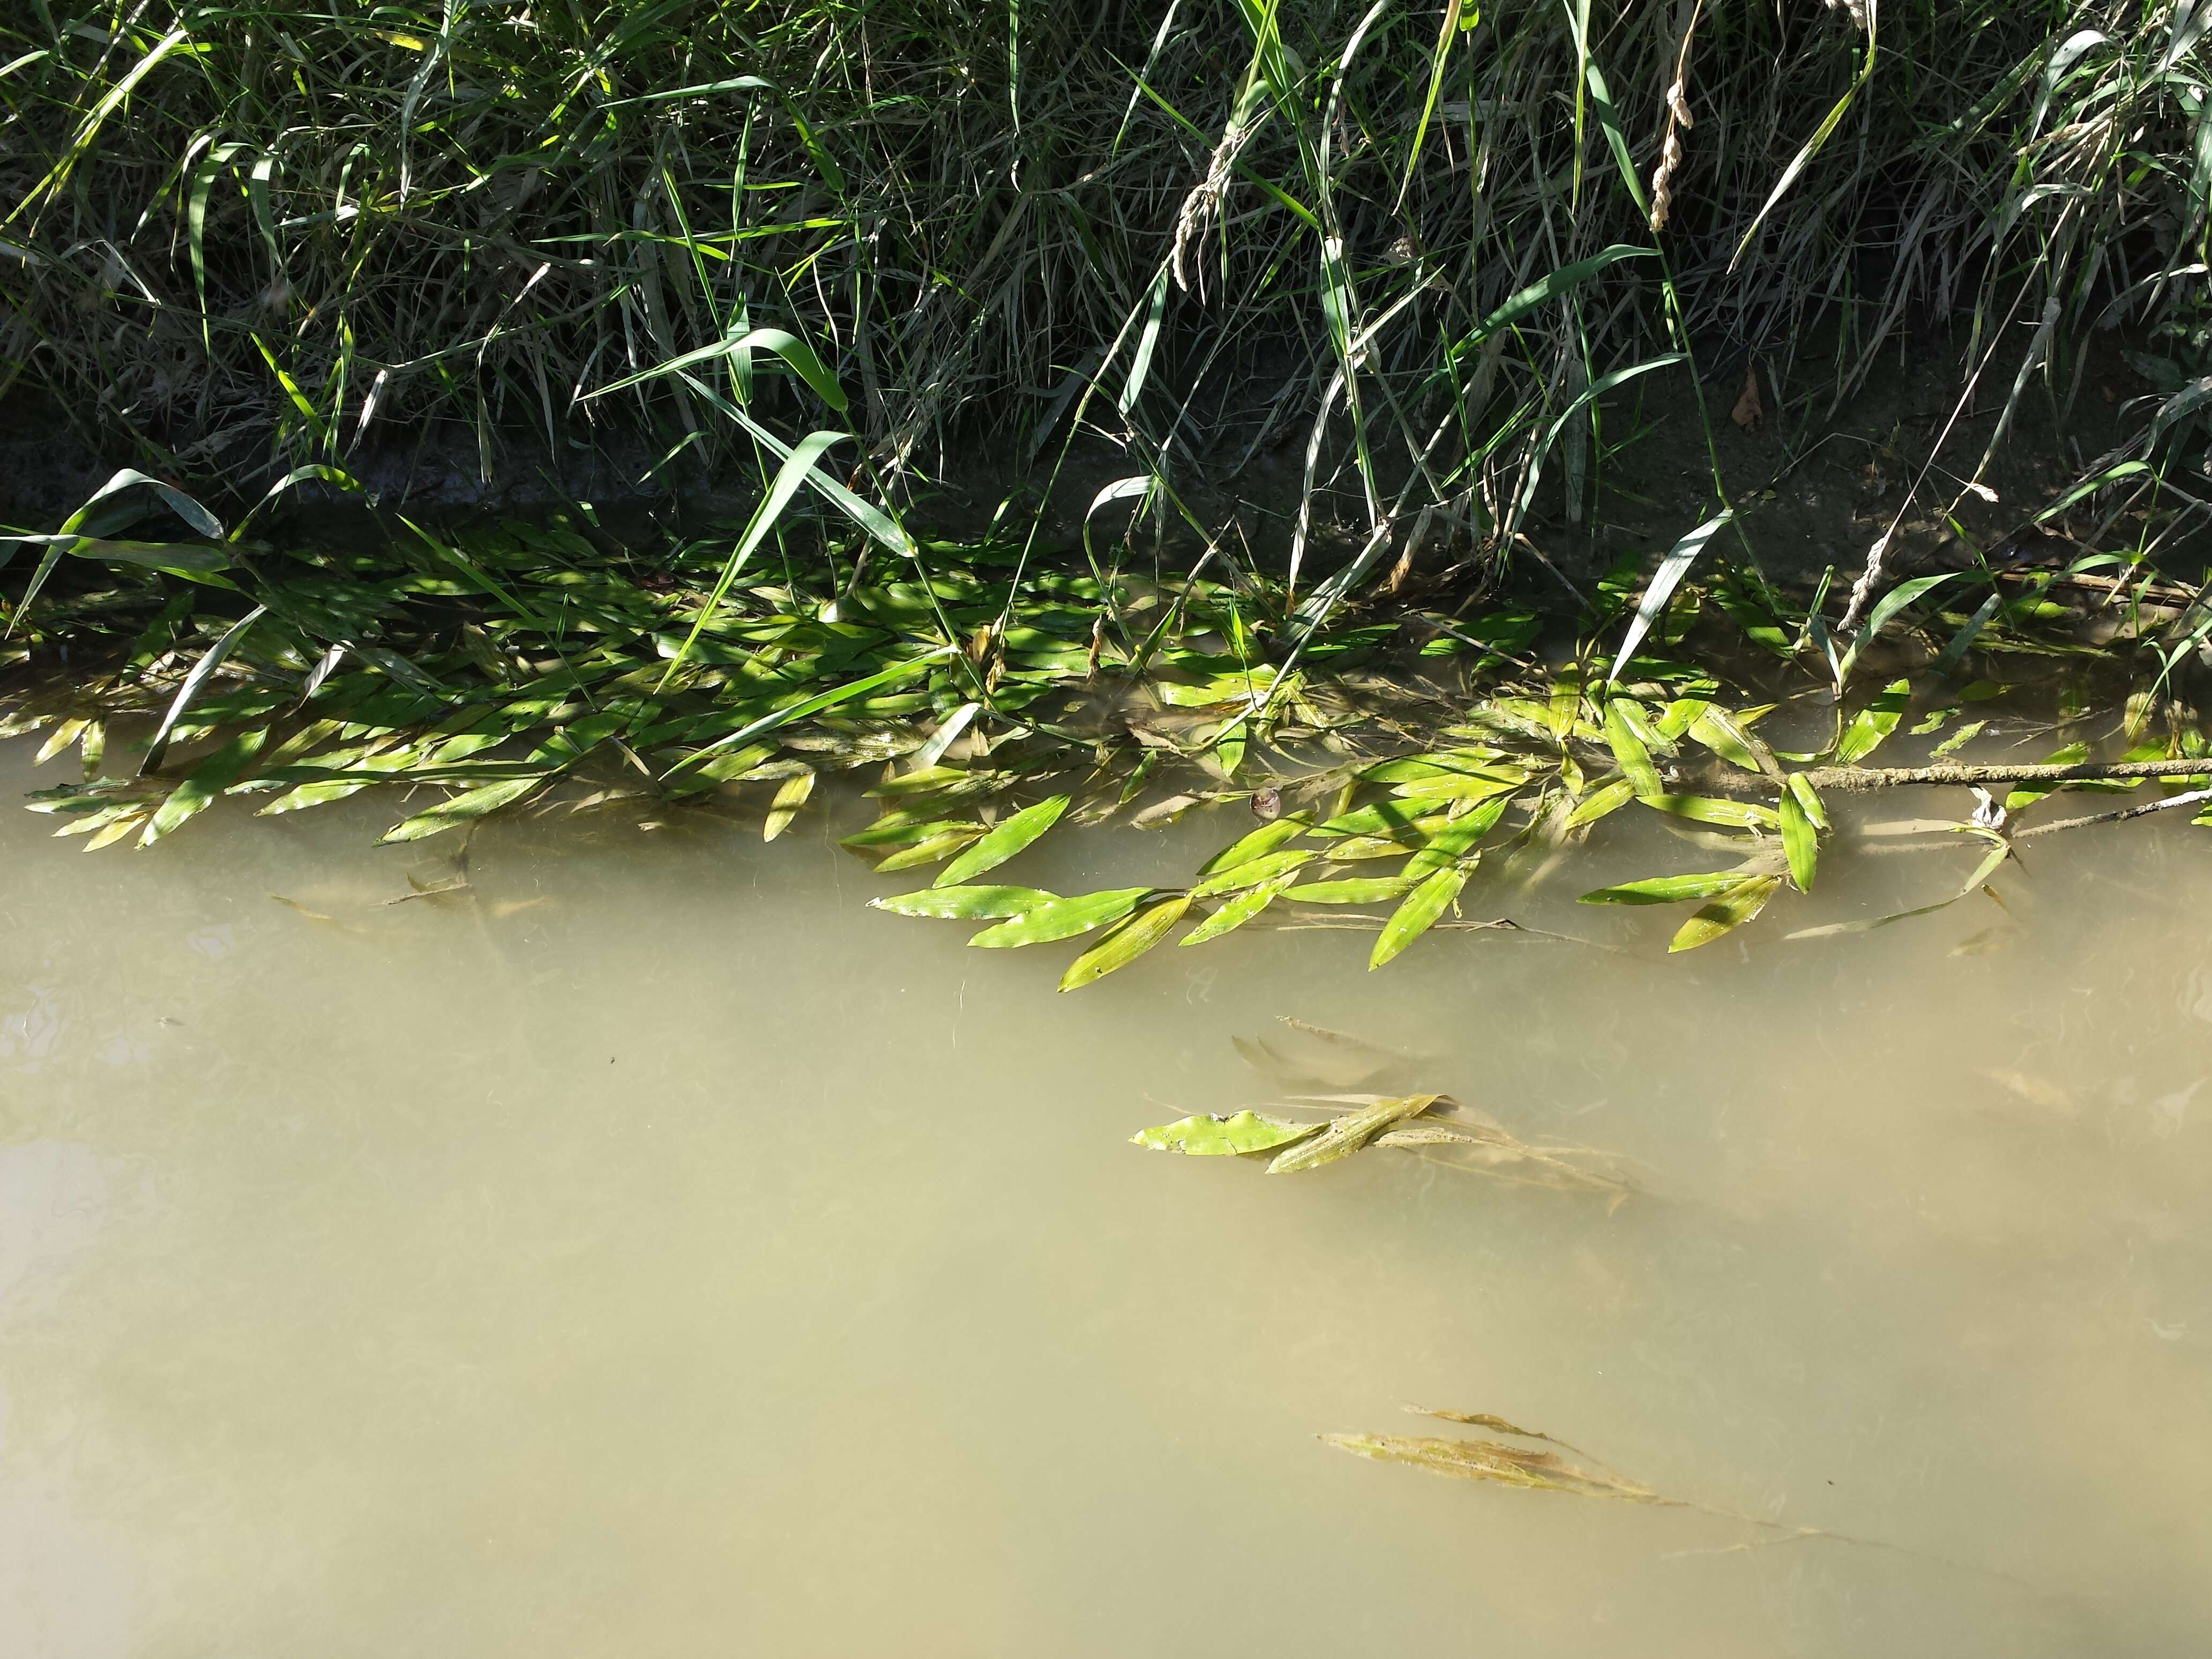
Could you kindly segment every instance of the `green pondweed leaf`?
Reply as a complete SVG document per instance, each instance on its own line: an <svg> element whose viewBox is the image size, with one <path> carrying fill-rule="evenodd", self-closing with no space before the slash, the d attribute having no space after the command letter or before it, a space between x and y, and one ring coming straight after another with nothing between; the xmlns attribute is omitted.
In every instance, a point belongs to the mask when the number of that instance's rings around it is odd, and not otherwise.
<svg viewBox="0 0 2212 1659"><path fill-rule="evenodd" d="M1641 793L1631 780L1623 777L1603 783L1577 804L1565 820L1565 828L1572 830L1596 821L1638 798Z"/></svg>
<svg viewBox="0 0 2212 1659"><path fill-rule="evenodd" d="M1741 884L1747 878L1742 869L1723 872L1702 872L1651 878L1599 889L1582 895L1577 902L1587 904L1620 905L1650 905L1674 903L1712 897Z"/></svg>
<svg viewBox="0 0 2212 1659"><path fill-rule="evenodd" d="M878 848L907 846L951 832L962 832L973 840L986 835L987 826L977 820L927 818L917 812L896 811L884 813L866 828L841 838L839 845L862 853Z"/></svg>
<svg viewBox="0 0 2212 1659"><path fill-rule="evenodd" d="M1191 890L1194 897L1209 897L1255 885L1296 870L1319 856L1313 849L1291 848L1267 853L1231 866L1197 884Z"/></svg>
<svg viewBox="0 0 2212 1659"><path fill-rule="evenodd" d="M1460 866L1437 870L1406 896L1386 923L1370 954L1370 971L1389 963L1434 924L1461 892L1469 873Z"/></svg>
<svg viewBox="0 0 2212 1659"><path fill-rule="evenodd" d="M877 874L888 874L933 863L975 843L979 831L973 828L943 829L900 848L877 862L874 867Z"/></svg>
<svg viewBox="0 0 2212 1659"><path fill-rule="evenodd" d="M902 894L885 896L870 901L871 907L907 916L961 920L1009 918L1020 915L1059 896L1049 892L1024 886L973 886L935 887Z"/></svg>
<svg viewBox="0 0 2212 1659"><path fill-rule="evenodd" d="M1637 794L1655 796L1664 793L1663 785L1642 735L1637 731L1625 696L1607 699L1604 721L1605 736L1626 780Z"/></svg>
<svg viewBox="0 0 2212 1659"><path fill-rule="evenodd" d="M1817 830L1826 833L1832 827L1828 815L1820 796L1808 778L1800 774L1791 774L1785 781L1787 789L1795 797L1806 817Z"/></svg>
<svg viewBox="0 0 2212 1659"><path fill-rule="evenodd" d="M1188 910L1193 900L1187 893L1152 906L1116 926L1100 943L1078 957L1064 973L1058 988L1063 993L1082 988L1123 967L1159 944Z"/></svg>
<svg viewBox="0 0 2212 1659"><path fill-rule="evenodd" d="M1434 803L1389 800L1340 813L1320 824L1317 834L1332 836L1383 836L1408 840L1427 835L1445 821L1442 814L1432 811Z"/></svg>
<svg viewBox="0 0 2212 1659"><path fill-rule="evenodd" d="M1458 817L1452 818L1428 836L1421 848L1401 868L1399 879L1415 882L1468 856L1498 823L1508 804L1504 798L1488 799Z"/></svg>
<svg viewBox="0 0 2212 1659"><path fill-rule="evenodd" d="M1382 1099L1342 1115L1326 1125L1318 1135L1291 1146L1278 1155L1268 1166L1269 1174L1295 1172L1317 1168L1349 1156L1366 1147L1376 1137L1428 1109L1443 1097L1435 1093Z"/></svg>
<svg viewBox="0 0 2212 1659"><path fill-rule="evenodd" d="M1668 946L1669 954L1693 949L1711 942L1755 918L1778 888L1782 878L1778 875L1761 875L1745 879L1698 910L1676 933Z"/></svg>
<svg viewBox="0 0 2212 1659"><path fill-rule="evenodd" d="M380 844L412 842L447 830L519 801L541 787L548 780L544 775L507 780L469 790L406 820L386 833Z"/></svg>
<svg viewBox="0 0 2212 1659"><path fill-rule="evenodd" d="M811 768L799 772L783 782L776 793L763 826L763 841L773 842L787 830L811 794L817 775Z"/></svg>
<svg viewBox="0 0 2212 1659"><path fill-rule="evenodd" d="M1664 813L1698 822L1728 827L1771 830L1778 827L1779 818L1775 810L1758 804L1717 798L1681 795L1664 795L1644 799L1643 804Z"/></svg>
<svg viewBox="0 0 2212 1659"><path fill-rule="evenodd" d="M244 731L196 763L181 784L167 796L146 823L138 844L148 847L208 805L251 764L264 745L269 734L267 726Z"/></svg>
<svg viewBox="0 0 2212 1659"><path fill-rule="evenodd" d="M1246 1109L1229 1116L1193 1115L1167 1125L1145 1129L1131 1138L1132 1143L1150 1149L1196 1156L1234 1156L1269 1151L1316 1134L1323 1126L1317 1123L1299 1123L1267 1116Z"/></svg>
<svg viewBox="0 0 2212 1659"><path fill-rule="evenodd" d="M1203 943L1234 930L1262 911L1297 878L1293 870L1236 893L1182 939L1179 945L1188 946Z"/></svg>
<svg viewBox="0 0 2212 1659"><path fill-rule="evenodd" d="M1069 805L1070 797L1057 795L1019 811L994 828L940 874L934 884L943 886L957 885L1003 864L1036 840L1058 820Z"/></svg>
<svg viewBox="0 0 2212 1659"><path fill-rule="evenodd" d="M1709 699L1699 696L1687 696L1668 702L1651 726L1652 734L1666 744L1673 744L1686 734L1692 726L1711 706Z"/></svg>
<svg viewBox="0 0 2212 1659"><path fill-rule="evenodd" d="M1350 878L1314 883L1290 889L1285 896L1296 902L1317 904L1346 905L1376 903L1400 898L1410 884L1402 878Z"/></svg>
<svg viewBox="0 0 2212 1659"><path fill-rule="evenodd" d="M1738 769L1754 773L1765 773L1772 769L1772 757L1765 752L1764 744L1751 735L1729 713L1717 707L1708 707L1689 725L1688 736Z"/></svg>
<svg viewBox="0 0 2212 1659"><path fill-rule="evenodd" d="M1155 890L1149 888L1130 888L1051 899L975 935L968 943L977 948L1016 948L1073 937L1121 919Z"/></svg>
<svg viewBox="0 0 2212 1659"><path fill-rule="evenodd" d="M1795 787L1785 787L1779 799L1781 833L1791 879L1801 892L1811 890L1817 863L1818 833Z"/></svg>
<svg viewBox="0 0 2212 1659"><path fill-rule="evenodd" d="M1259 827L1212 856L1200 869L1200 877L1210 878L1270 854L1304 832L1311 823L1310 815L1302 812L1289 815Z"/></svg>
<svg viewBox="0 0 2212 1659"><path fill-rule="evenodd" d="M1855 716L1838 741L1835 757L1839 764L1854 764L1864 759L1896 730L1910 702L1910 680L1901 678L1895 680Z"/></svg>

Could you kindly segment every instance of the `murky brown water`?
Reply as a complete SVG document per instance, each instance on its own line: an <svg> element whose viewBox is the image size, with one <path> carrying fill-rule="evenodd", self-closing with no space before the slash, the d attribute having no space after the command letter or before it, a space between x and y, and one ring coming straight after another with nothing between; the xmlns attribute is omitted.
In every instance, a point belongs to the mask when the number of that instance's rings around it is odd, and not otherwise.
<svg viewBox="0 0 2212 1659"><path fill-rule="evenodd" d="M1956 886L1975 853L1829 860L1817 899L1691 957L1658 954L1680 911L1596 912L1565 902L1585 886L1711 863L1631 814L1535 896L1470 886L1466 908L1630 945L1625 955L1483 933L1435 936L1371 976L1364 935L1247 932L1060 997L1052 984L1073 948L968 952L962 930L863 908L882 882L825 842L818 816L771 848L738 830L494 823L476 838L472 896L388 905L438 848L370 849L392 801L278 819L201 823L150 852L77 856L30 814L0 815L0 1651L64 1659L267 1653L331 1656L1516 1654L2174 1654L2212 1626L2212 833L2155 821L2037 843L2004 893L1865 936L1785 944L1785 927L1869 914ZM1268 1097L1231 1043L1292 1014L1419 1054L1412 1079L1486 1107L1516 1130L1618 1151L1649 1190L1624 1202L1510 1186L1383 1150L1300 1177L1127 1146L1137 1127ZM1558 1435L1666 1494L1898 1547L1771 1537L1705 1513L1447 1481L1330 1451L1322 1431L1422 1431L1401 1401L1492 1412ZM1041 843L1021 877L1053 885L1073 848L1106 881L1171 878L1223 839L1206 826ZM39 783L21 743L0 752L0 795Z"/></svg>

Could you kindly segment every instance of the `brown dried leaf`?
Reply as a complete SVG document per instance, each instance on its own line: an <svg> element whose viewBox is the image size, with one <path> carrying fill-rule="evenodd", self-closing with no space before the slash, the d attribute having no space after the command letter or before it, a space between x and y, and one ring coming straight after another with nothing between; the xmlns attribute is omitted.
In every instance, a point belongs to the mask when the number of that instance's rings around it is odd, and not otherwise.
<svg viewBox="0 0 2212 1659"><path fill-rule="evenodd" d="M1620 1477L1577 1468L1554 1454L1528 1451L1500 1442L1437 1437L1327 1434L1318 1437L1331 1446L1374 1460L1403 1463L1454 1478L1493 1481L1524 1488L1555 1491L1650 1503L1668 1502L1652 1491Z"/></svg>
<svg viewBox="0 0 2212 1659"><path fill-rule="evenodd" d="M1731 411L1731 419L1739 428L1747 431L1756 431L1763 426L1765 411L1758 382L1755 362L1747 362L1743 386Z"/></svg>

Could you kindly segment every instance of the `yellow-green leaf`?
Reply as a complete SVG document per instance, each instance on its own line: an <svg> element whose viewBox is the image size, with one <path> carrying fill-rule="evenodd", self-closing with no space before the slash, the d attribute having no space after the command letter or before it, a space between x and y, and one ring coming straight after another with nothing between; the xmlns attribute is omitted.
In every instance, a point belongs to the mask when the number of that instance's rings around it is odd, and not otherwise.
<svg viewBox="0 0 2212 1659"><path fill-rule="evenodd" d="M1437 871L1408 894L1386 923L1371 952L1370 968L1374 970L1393 959L1437 921L1464 886L1468 872L1462 867L1453 866Z"/></svg>
<svg viewBox="0 0 2212 1659"><path fill-rule="evenodd" d="M1631 721L1627 698L1616 696L1607 700L1604 721L1605 736L1625 778L1638 795L1657 795L1664 793L1663 785L1646 745Z"/></svg>
<svg viewBox="0 0 2212 1659"><path fill-rule="evenodd" d="M987 834L939 874L933 885L956 886L1006 861L1037 839L1058 820L1069 804L1069 797L1060 794L1017 812Z"/></svg>
<svg viewBox="0 0 2212 1659"><path fill-rule="evenodd" d="M1188 911L1193 901L1187 893L1152 906L1119 925L1097 945L1077 958L1062 976L1058 988L1063 993L1081 988L1124 967L1160 943Z"/></svg>
<svg viewBox="0 0 2212 1659"><path fill-rule="evenodd" d="M1854 764L1863 759L1895 730L1910 704L1910 680L1901 678L1894 681L1856 715L1838 741L1835 757L1841 764Z"/></svg>
<svg viewBox="0 0 2212 1659"><path fill-rule="evenodd" d="M1735 828L1776 829L1780 821L1775 810L1757 804L1717 798L1680 795L1663 795L1644 799L1644 804L1668 814L1704 823Z"/></svg>
<svg viewBox="0 0 2212 1659"><path fill-rule="evenodd" d="M1810 891L1816 869L1818 834L1795 788L1784 788L1779 799L1782 837L1792 880L1800 891Z"/></svg>
<svg viewBox="0 0 2212 1659"><path fill-rule="evenodd" d="M1286 872L1236 894L1198 925L1179 942L1182 947L1200 944L1232 931L1261 912L1296 879L1296 872Z"/></svg>
<svg viewBox="0 0 2212 1659"><path fill-rule="evenodd" d="M1154 890L1148 887L1108 890L1048 900L974 936L969 945L980 948L1015 948L1077 936L1122 918Z"/></svg>
<svg viewBox="0 0 2212 1659"><path fill-rule="evenodd" d="M872 899L871 907L908 916L963 920L1016 917L1059 896L1047 891L1018 886L963 886L927 889Z"/></svg>
<svg viewBox="0 0 2212 1659"><path fill-rule="evenodd" d="M1712 942L1756 917L1781 884L1778 874L1747 878L1701 908L1677 932L1668 947L1670 953L1686 951Z"/></svg>
<svg viewBox="0 0 2212 1659"><path fill-rule="evenodd" d="M1298 1123L1264 1115L1247 1109L1228 1116L1192 1115L1167 1125L1144 1129L1131 1138L1133 1143L1150 1149L1195 1156L1231 1156L1267 1151L1315 1135L1323 1127L1317 1123Z"/></svg>

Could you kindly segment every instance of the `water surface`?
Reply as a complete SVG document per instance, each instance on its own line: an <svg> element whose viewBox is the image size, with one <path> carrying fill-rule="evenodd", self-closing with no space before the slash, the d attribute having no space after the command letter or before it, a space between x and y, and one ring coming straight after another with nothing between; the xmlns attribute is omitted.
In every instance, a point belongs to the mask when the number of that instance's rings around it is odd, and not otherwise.
<svg viewBox="0 0 2212 1659"><path fill-rule="evenodd" d="M1976 852L1829 860L1817 896L1693 957L1660 954L1680 911L1598 912L1568 902L1587 886L1718 862L1628 813L1534 894L1477 878L1464 908L1613 944L1616 951L1480 932L1434 935L1374 975L1363 934L1249 930L1061 997L1052 984L1074 947L969 952L962 927L885 916L862 901L897 887L836 849L818 812L770 848L742 823L495 821L474 839L467 894L388 902L441 876L441 845L373 848L394 799L274 819L220 812L150 851L78 856L31 814L0 815L0 1650L62 1659L298 1652L330 1656L1395 1654L2172 1654L2212 1626L2212 833L2155 821L2036 842L1987 899L1863 936L1788 944L1787 928L1919 902L1963 880ZM1451 1091L1516 1130L1615 1152L1642 1188L1625 1202L1510 1185L1380 1150L1306 1176L1130 1147L1139 1127L1267 1100L1273 1089L1235 1049L1290 1014L1406 1052L1409 1086ZM1425 1431L1405 1401L1495 1413L1557 1435L1668 1495L1895 1547L1775 1536L1704 1512L1462 1484L1341 1455L1323 1431ZM1234 830L1228 817L1152 833L1055 834L1008 873L1040 884L1174 880ZM44 784L21 743L0 751L0 794Z"/></svg>

